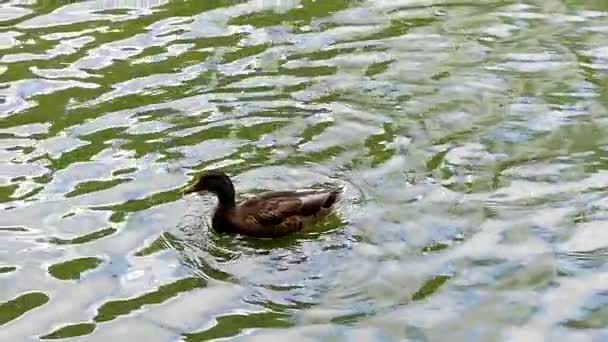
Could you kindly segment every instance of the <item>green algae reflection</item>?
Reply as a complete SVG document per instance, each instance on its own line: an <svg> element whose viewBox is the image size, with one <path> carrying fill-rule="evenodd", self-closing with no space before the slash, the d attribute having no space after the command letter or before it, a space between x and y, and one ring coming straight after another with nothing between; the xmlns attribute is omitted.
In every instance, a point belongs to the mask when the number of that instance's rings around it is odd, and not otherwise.
<svg viewBox="0 0 608 342"><path fill-rule="evenodd" d="M33 292L24 294L10 301L0 304L0 326L21 316L27 312L43 305L49 301L49 297L45 294L41 292Z"/></svg>
<svg viewBox="0 0 608 342"><path fill-rule="evenodd" d="M412 299L418 301L416 300L421 300L433 294L434 293L450 279L450 276L440 275L434 277L429 280L413 295Z"/></svg>
<svg viewBox="0 0 608 342"><path fill-rule="evenodd" d="M61 339L80 336L87 335L91 333L96 329L96 325L92 323L80 323L78 324L68 325L60 328L56 330L49 334L40 337L40 339Z"/></svg>
<svg viewBox="0 0 608 342"><path fill-rule="evenodd" d="M197 278L184 278L170 284L161 286L156 290L131 299L111 301L104 304L98 309L98 313L94 319L97 322L103 322L112 320L118 316L125 315L131 312L139 309L145 305L162 303L169 299L174 297L183 292L187 292L197 288L205 287L206 283L203 279Z"/></svg>
<svg viewBox="0 0 608 342"><path fill-rule="evenodd" d="M58 279L65 280L75 280L80 279L82 273L95 268L102 263L101 259L94 257L85 257L71 260L53 265L48 268L49 273L54 277Z"/></svg>
<svg viewBox="0 0 608 342"><path fill-rule="evenodd" d="M0 267L0 274L6 273L10 273L16 271L17 268L14 266L4 266Z"/></svg>

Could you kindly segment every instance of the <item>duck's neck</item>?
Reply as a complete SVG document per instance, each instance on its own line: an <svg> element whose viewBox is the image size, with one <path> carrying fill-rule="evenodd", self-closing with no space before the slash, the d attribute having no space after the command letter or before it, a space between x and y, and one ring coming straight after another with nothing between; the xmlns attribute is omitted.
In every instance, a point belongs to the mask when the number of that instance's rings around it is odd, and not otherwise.
<svg viewBox="0 0 608 342"><path fill-rule="evenodd" d="M236 206L235 198L234 193L230 194L222 193L218 193L217 195L219 202L219 206L226 209L233 208Z"/></svg>
<svg viewBox="0 0 608 342"><path fill-rule="evenodd" d="M214 191L219 201L219 207L226 209L234 208L236 206L235 195L235 191L232 183L227 183L215 191Z"/></svg>

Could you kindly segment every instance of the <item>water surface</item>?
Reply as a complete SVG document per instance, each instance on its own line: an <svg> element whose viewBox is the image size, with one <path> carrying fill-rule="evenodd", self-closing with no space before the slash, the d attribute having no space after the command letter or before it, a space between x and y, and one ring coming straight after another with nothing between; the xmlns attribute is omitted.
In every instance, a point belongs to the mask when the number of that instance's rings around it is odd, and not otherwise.
<svg viewBox="0 0 608 342"><path fill-rule="evenodd" d="M0 3L0 341L77 338L85 341L267 340L274 338L301 340L420 341L538 341L542 340L601 341L608 339L608 194L608 5L606 1L533 0L511 1L400 0L100 1L12 1ZM344 187L346 198L335 213L312 231L274 241L218 236L207 228L215 199L180 195L180 190L204 170L220 167L228 171L243 194L272 189L337 185Z"/></svg>

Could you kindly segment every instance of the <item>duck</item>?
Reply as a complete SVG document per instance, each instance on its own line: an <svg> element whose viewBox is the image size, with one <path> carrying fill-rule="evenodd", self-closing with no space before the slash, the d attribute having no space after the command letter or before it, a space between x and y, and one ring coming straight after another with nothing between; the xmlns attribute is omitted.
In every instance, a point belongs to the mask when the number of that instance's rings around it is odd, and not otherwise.
<svg viewBox="0 0 608 342"><path fill-rule="evenodd" d="M202 195L208 193L214 194L219 199L212 218L212 229L219 233L238 234L258 238L276 238L298 232L303 231L335 209L336 203L340 200L341 189L301 190L271 191L259 194L237 203L235 197L235 188L231 179L225 172L216 170L206 172L191 186L182 191L184 195L195 193Z"/></svg>

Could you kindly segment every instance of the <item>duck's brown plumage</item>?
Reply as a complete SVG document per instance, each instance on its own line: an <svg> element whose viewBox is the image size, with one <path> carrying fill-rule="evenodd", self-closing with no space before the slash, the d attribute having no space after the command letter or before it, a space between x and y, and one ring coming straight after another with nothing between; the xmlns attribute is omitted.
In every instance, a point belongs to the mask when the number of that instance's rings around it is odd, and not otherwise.
<svg viewBox="0 0 608 342"><path fill-rule="evenodd" d="M215 171L204 174L192 187L184 191L187 193L208 191L214 193L218 197L219 202L214 214L212 222L213 227L217 232L236 233L256 237L279 237L302 230L308 225L329 213L333 208L339 197L340 190L309 191L274 191L263 193L237 204L235 200L235 194L233 185L229 177L221 172Z"/></svg>

